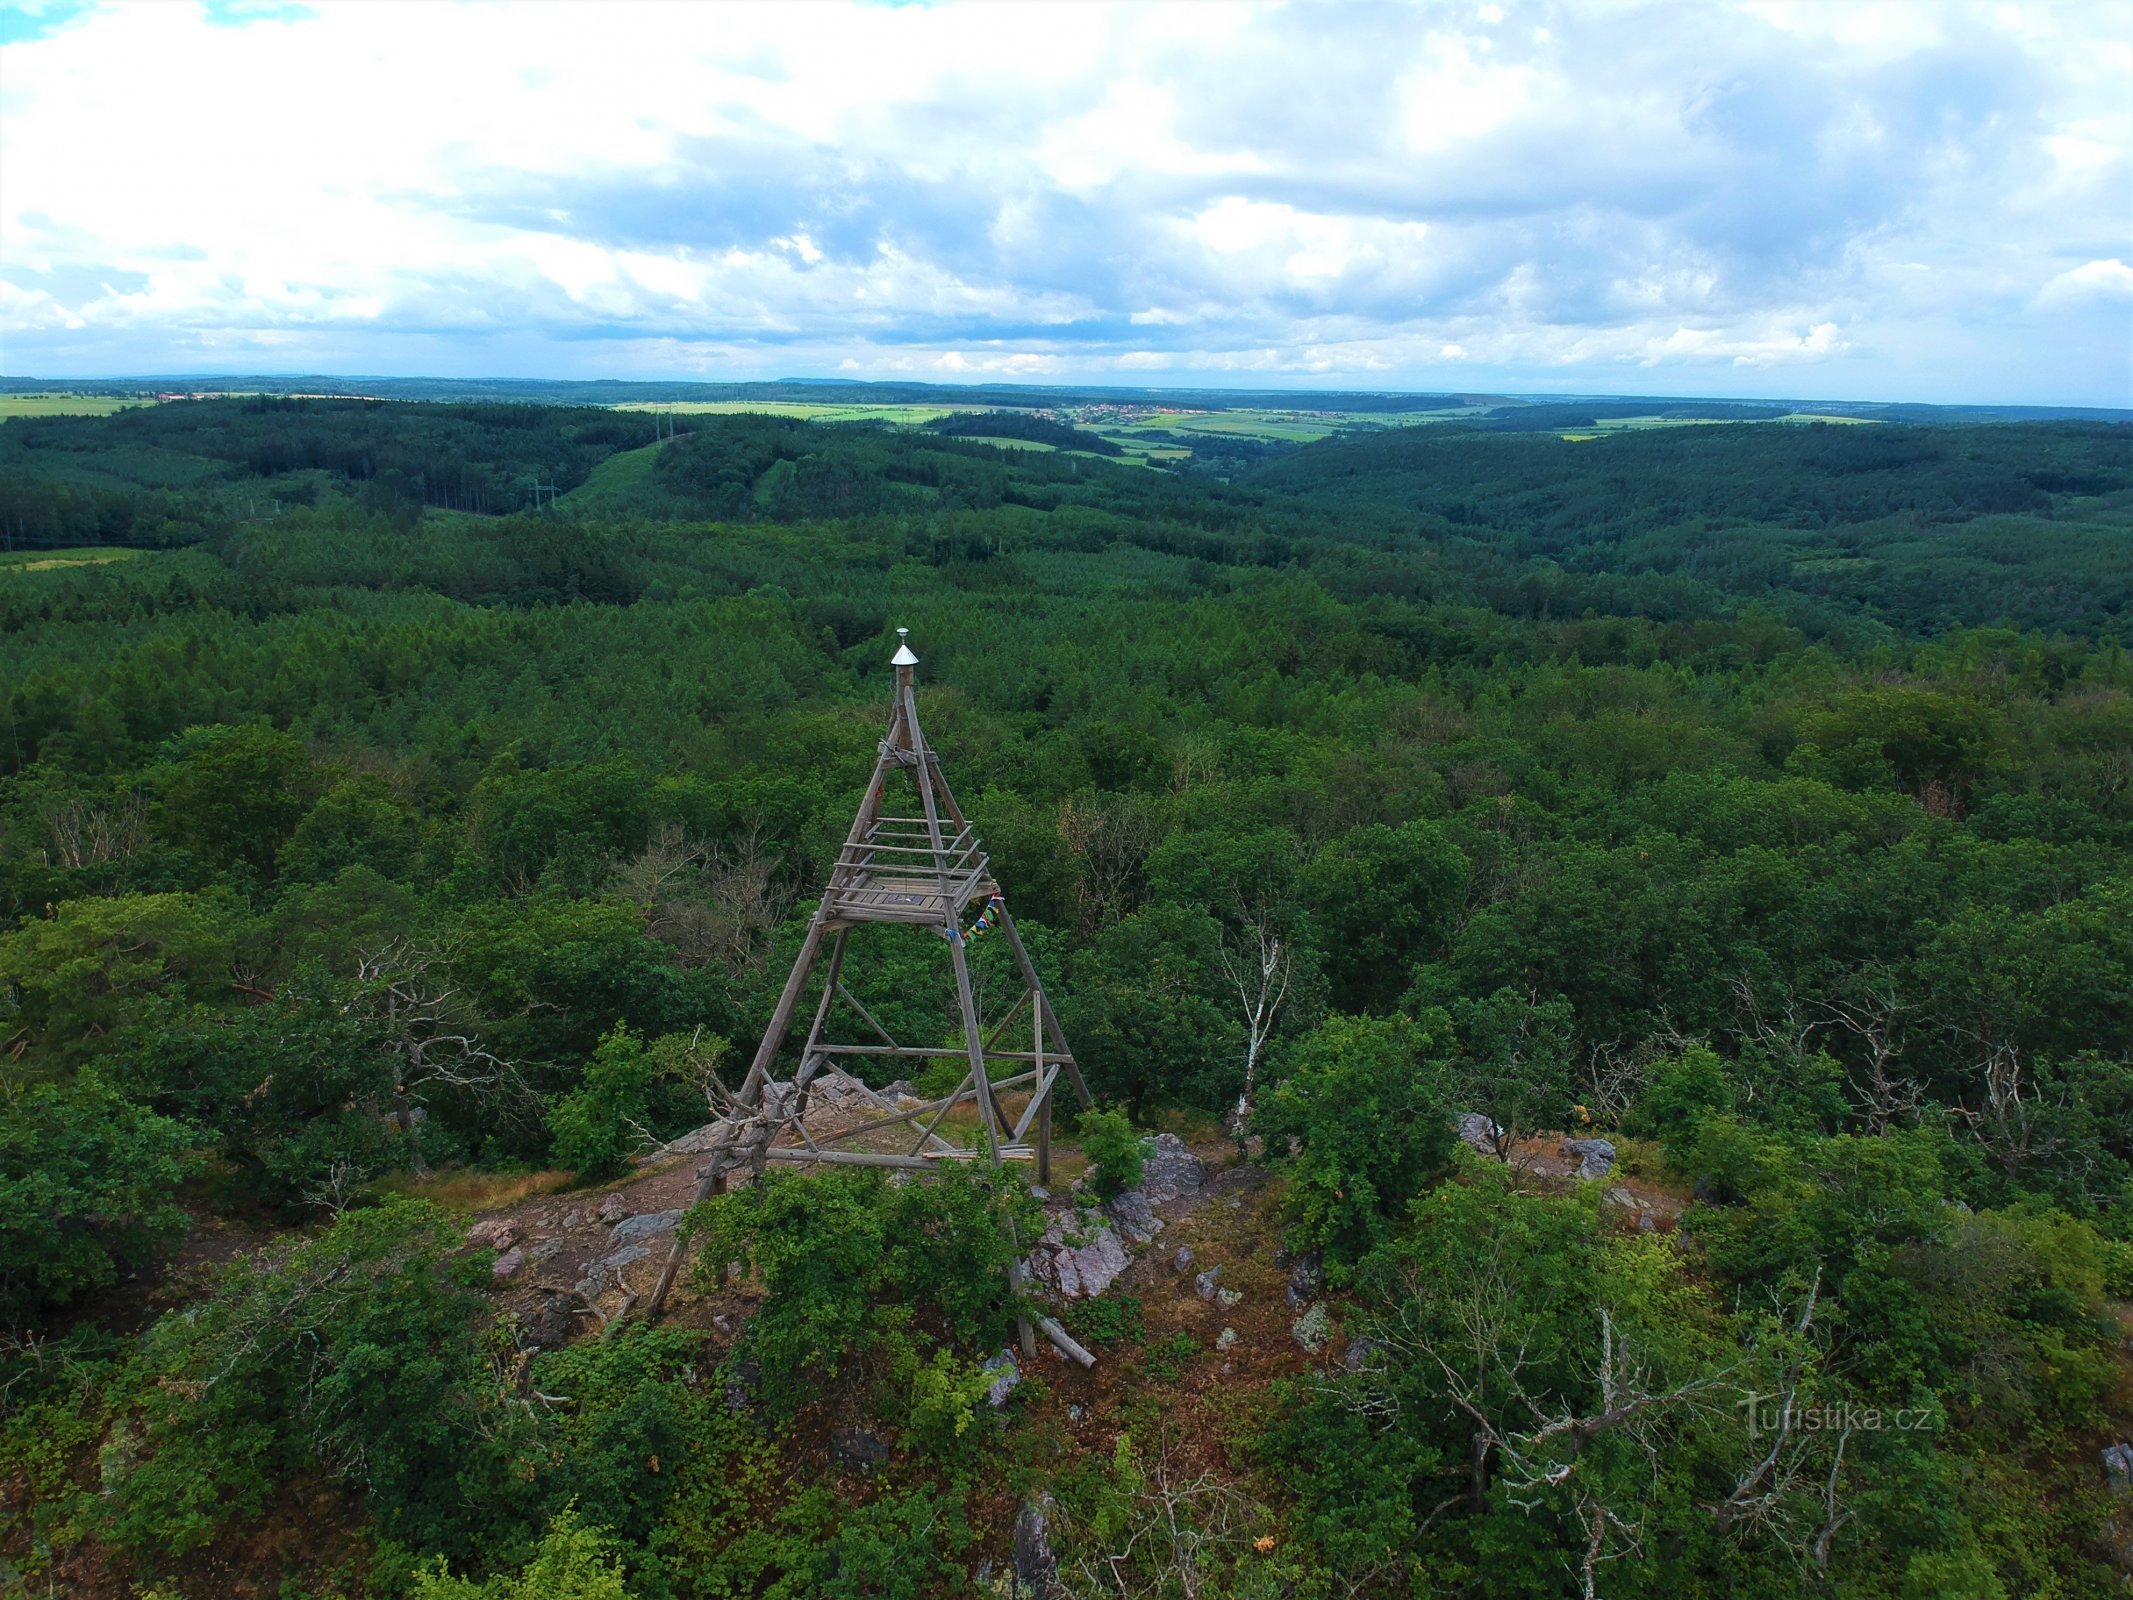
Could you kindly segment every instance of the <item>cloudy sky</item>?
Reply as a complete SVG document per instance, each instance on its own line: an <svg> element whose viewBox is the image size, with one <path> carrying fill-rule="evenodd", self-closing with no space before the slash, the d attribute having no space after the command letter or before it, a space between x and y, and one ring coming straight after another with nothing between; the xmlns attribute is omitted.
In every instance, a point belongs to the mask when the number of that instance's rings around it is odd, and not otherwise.
<svg viewBox="0 0 2133 1600"><path fill-rule="evenodd" d="M230 372L731 378L847 376L2133 404L2133 7L2112 3L1589 3L776 5L653 3L90 4L33 0L0 8L0 371L20 375Z"/></svg>

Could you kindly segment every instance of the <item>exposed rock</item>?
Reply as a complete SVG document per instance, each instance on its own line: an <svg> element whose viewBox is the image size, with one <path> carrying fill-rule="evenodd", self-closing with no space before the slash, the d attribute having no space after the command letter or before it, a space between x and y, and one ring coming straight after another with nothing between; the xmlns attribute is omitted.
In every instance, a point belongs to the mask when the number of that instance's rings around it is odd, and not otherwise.
<svg viewBox="0 0 2133 1600"><path fill-rule="evenodd" d="M1608 1189L1604 1197L1607 1203L1626 1209L1637 1209L1640 1203L1636 1196L1627 1188L1618 1185Z"/></svg>
<svg viewBox="0 0 2133 1600"><path fill-rule="evenodd" d="M1344 1370L1350 1373L1356 1373L1371 1369L1383 1347L1378 1341L1365 1337L1359 1337L1349 1342L1341 1360Z"/></svg>
<svg viewBox="0 0 2133 1600"><path fill-rule="evenodd" d="M1657 1231L1657 1222L1652 1212L1647 1209L1640 1210L1637 1221L1637 1225L1640 1232L1649 1233Z"/></svg>
<svg viewBox="0 0 2133 1600"><path fill-rule="evenodd" d="M557 1349L568 1343L578 1329L569 1299L559 1294L545 1295L533 1312L522 1319L521 1336L524 1344L543 1349Z"/></svg>
<svg viewBox="0 0 2133 1600"><path fill-rule="evenodd" d="M599 1221L611 1224L619 1221L631 1214L630 1206L619 1193L611 1193L603 1197L597 1208L596 1215Z"/></svg>
<svg viewBox="0 0 2133 1600"><path fill-rule="evenodd" d="M1498 1154L1496 1140L1502 1136L1502 1129L1483 1113L1473 1112L1462 1115L1457 1121L1457 1132L1459 1140L1483 1155L1494 1157Z"/></svg>
<svg viewBox="0 0 2133 1600"><path fill-rule="evenodd" d="M1298 1310L1316 1298L1323 1286L1324 1279L1322 1254L1317 1248L1306 1252L1296 1260L1289 1274L1286 1292L1288 1302L1292 1309Z"/></svg>
<svg viewBox="0 0 2133 1600"><path fill-rule="evenodd" d="M1123 1191L1107 1203L1105 1209L1124 1238L1136 1244L1148 1243L1163 1226L1144 1190L1132 1189Z"/></svg>
<svg viewBox="0 0 2133 1600"><path fill-rule="evenodd" d="M1234 1327L1224 1327L1219 1334L1216 1341L1216 1347L1218 1351L1226 1351L1232 1348L1237 1344L1239 1337Z"/></svg>
<svg viewBox="0 0 2133 1600"><path fill-rule="evenodd" d="M985 1361L982 1370L995 1376L987 1392L988 1404L996 1409L1004 1405L1008 1397L1021 1382L1022 1377L1017 1361L1011 1351L1004 1349Z"/></svg>
<svg viewBox="0 0 2133 1600"><path fill-rule="evenodd" d="M841 1463L862 1471L869 1471L888 1462L891 1453L889 1445L871 1430L863 1427L840 1427L830 1430L833 1455Z"/></svg>
<svg viewBox="0 0 2133 1600"><path fill-rule="evenodd" d="M1054 1498L1047 1492L1025 1502L1016 1514L1012 1537L1012 1564L1016 1588L1027 1590L1034 1600L1057 1600L1060 1591L1057 1579L1058 1561L1049 1538L1049 1521L1055 1506Z"/></svg>
<svg viewBox="0 0 2133 1600"><path fill-rule="evenodd" d="M1028 1189L1029 1196L1041 1203L1049 1201L1051 1197L1050 1191L1041 1185L1031 1184Z"/></svg>
<svg viewBox="0 0 2133 1600"><path fill-rule="evenodd" d="M630 1244L674 1231L683 1215L681 1210L675 1209L631 1216L615 1224L611 1233L611 1241L617 1244Z"/></svg>
<svg viewBox="0 0 2133 1600"><path fill-rule="evenodd" d="M114 1494L131 1474L138 1459L138 1440L131 1423L123 1415L113 1422L99 1451L99 1465L102 1493L107 1496Z"/></svg>
<svg viewBox="0 0 2133 1600"><path fill-rule="evenodd" d="M619 1278L623 1269L651 1254L647 1246L632 1244L612 1252L590 1263L577 1287L580 1292L590 1296L597 1295Z"/></svg>
<svg viewBox="0 0 2133 1600"><path fill-rule="evenodd" d="M500 1252L509 1250L518 1238L517 1229L505 1219L486 1219L475 1223L467 1229L466 1240L472 1246L494 1248Z"/></svg>
<svg viewBox="0 0 2133 1600"><path fill-rule="evenodd" d="M1236 1306L1244 1297L1242 1291L1229 1288L1217 1288L1215 1299L1223 1308L1227 1309Z"/></svg>
<svg viewBox="0 0 2133 1600"><path fill-rule="evenodd" d="M1066 1299L1099 1296L1130 1263L1130 1257L1116 1230L1100 1214L1070 1213L1054 1218L1026 1264L1031 1275Z"/></svg>
<svg viewBox="0 0 2133 1600"><path fill-rule="evenodd" d="M2100 1453L2107 1479L2115 1492L2121 1495L2133 1495L2133 1443L2120 1442L2106 1448Z"/></svg>
<svg viewBox="0 0 2133 1600"><path fill-rule="evenodd" d="M1200 1272L1194 1279L1195 1292L1202 1301L1212 1301L1216 1293L1221 1271L1219 1265Z"/></svg>
<svg viewBox="0 0 2133 1600"><path fill-rule="evenodd" d="M561 1227L566 1230L571 1230L577 1228L583 1220L583 1212L577 1209L573 1209L565 1213L561 1221Z"/></svg>
<svg viewBox="0 0 2133 1600"><path fill-rule="evenodd" d="M1172 1258L1172 1266L1174 1271L1182 1274L1191 1270L1195 1259L1194 1252L1190 1246L1181 1246Z"/></svg>
<svg viewBox="0 0 2133 1600"><path fill-rule="evenodd" d="M1314 1354L1323 1347L1331 1335L1331 1319L1323 1303L1315 1303L1292 1323L1292 1336L1305 1351Z"/></svg>
<svg viewBox="0 0 2133 1600"><path fill-rule="evenodd" d="M1140 1190L1153 1205L1164 1204L1202 1187L1205 1181L1205 1166L1175 1134L1163 1133L1143 1141L1143 1168Z"/></svg>
<svg viewBox="0 0 2133 1600"><path fill-rule="evenodd" d="M1585 1139L1565 1139L1559 1144L1558 1153L1566 1159L1576 1159L1579 1163L1576 1175L1580 1180L1591 1181L1605 1179L1616 1161L1616 1148L1611 1141L1599 1138Z"/></svg>
<svg viewBox="0 0 2133 1600"><path fill-rule="evenodd" d="M495 1281L504 1281L513 1277L524 1268L526 1259L523 1250L511 1249L498 1256L492 1265L492 1276Z"/></svg>
<svg viewBox="0 0 2133 1600"><path fill-rule="evenodd" d="M536 1265L544 1264L560 1252L563 1243L560 1239L550 1238L537 1241L527 1249L527 1260Z"/></svg>
<svg viewBox="0 0 2133 1600"><path fill-rule="evenodd" d="M910 1080L897 1080L883 1087L878 1092L881 1097L894 1104L904 1100L920 1100L914 1085Z"/></svg>
<svg viewBox="0 0 2133 1600"><path fill-rule="evenodd" d="M757 1402L761 1377L759 1363L751 1356L743 1356L733 1361L727 1368L724 1385L724 1400L730 1412L737 1414L752 1410Z"/></svg>

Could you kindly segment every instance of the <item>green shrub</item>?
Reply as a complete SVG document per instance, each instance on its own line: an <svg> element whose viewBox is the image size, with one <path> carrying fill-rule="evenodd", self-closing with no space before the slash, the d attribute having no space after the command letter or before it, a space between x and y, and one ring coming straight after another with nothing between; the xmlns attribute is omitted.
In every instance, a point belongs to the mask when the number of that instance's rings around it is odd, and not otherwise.
<svg viewBox="0 0 2133 1600"><path fill-rule="evenodd" d="M758 1274L770 1293L750 1323L749 1342L760 1365L765 1398L783 1411L814 1395L823 1382L859 1374L880 1378L916 1365L935 1326L961 1349L998 1347L1021 1308L1007 1277L1019 1246L1039 1232L1037 1209L1015 1175L969 1164L946 1164L932 1181L891 1184L878 1172L835 1168L818 1172L772 1171L740 1193L715 1198L690 1216L688 1227L702 1239L697 1271L699 1282L736 1259Z"/></svg>
<svg viewBox="0 0 2133 1600"><path fill-rule="evenodd" d="M1085 1111L1078 1120L1077 1135L1084 1153L1094 1165L1093 1185L1100 1198L1109 1199L1140 1184L1145 1157L1141 1143L1124 1111L1106 1109Z"/></svg>
<svg viewBox="0 0 2133 1600"><path fill-rule="evenodd" d="M186 1218L172 1196L185 1171L183 1157L192 1137L181 1125L138 1107L95 1081L31 1088L0 1110L0 1319L13 1326L147 1265L184 1230Z"/></svg>

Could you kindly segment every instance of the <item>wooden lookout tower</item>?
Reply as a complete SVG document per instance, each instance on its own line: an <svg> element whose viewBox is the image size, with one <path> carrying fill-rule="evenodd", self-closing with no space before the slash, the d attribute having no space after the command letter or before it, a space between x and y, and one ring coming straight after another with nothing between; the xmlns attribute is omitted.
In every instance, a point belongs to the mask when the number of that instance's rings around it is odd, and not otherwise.
<svg viewBox="0 0 2133 1600"><path fill-rule="evenodd" d="M1038 1183L1049 1183L1052 1093L1062 1072L1084 1108L1091 1098L973 827L959 806L919 723L915 695L916 657L900 627L890 719L871 779L746 1076L712 1138L696 1195L699 1203L743 1164L759 1171L765 1161L858 1165L927 1172L950 1160L1034 1161ZM899 1043L842 982L845 953L854 930L878 922L930 927L941 939L952 969L963 1034L960 1048ZM918 1065L937 1058L963 1059L967 1069L954 1093L921 1103L877 1101L877 1115L810 1122L810 1083L827 1064L886 1057ZM1020 997L987 1028L979 1013L966 949L972 937L997 936L1010 948L1021 980ZM822 979L791 1083L777 1083L772 1069L818 968ZM985 1138L982 1151L952 1143L939 1132L950 1110L974 1102ZM655 1311L669 1288L681 1253L678 1240L650 1304ZM1028 1031L1014 1048L1009 1032L1026 1016ZM900 1128L909 1146L881 1149ZM1009 1074L995 1081L992 1063L1009 1063ZM839 1042L846 1032L864 1032L865 1042Z"/></svg>

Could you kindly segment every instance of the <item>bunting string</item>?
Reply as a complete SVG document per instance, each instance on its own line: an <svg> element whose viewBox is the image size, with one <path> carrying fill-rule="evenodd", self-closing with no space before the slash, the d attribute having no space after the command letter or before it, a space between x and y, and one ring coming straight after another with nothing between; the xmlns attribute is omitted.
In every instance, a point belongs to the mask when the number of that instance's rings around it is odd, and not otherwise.
<svg viewBox="0 0 2133 1600"><path fill-rule="evenodd" d="M1003 897L993 893L975 923L961 936L966 944L977 938L995 926L1004 910Z"/></svg>

